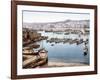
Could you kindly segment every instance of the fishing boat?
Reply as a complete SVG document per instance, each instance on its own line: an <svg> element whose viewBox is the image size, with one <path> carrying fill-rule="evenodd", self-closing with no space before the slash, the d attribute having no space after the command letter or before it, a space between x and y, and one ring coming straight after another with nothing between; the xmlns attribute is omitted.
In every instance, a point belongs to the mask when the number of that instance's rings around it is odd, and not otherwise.
<svg viewBox="0 0 100 80"><path fill-rule="evenodd" d="M88 48L85 44L83 47L83 52L85 57L88 53Z"/></svg>
<svg viewBox="0 0 100 80"><path fill-rule="evenodd" d="M81 40L77 40L77 45L81 44L82 42L83 44L83 39L79 39Z"/></svg>
<svg viewBox="0 0 100 80"><path fill-rule="evenodd" d="M23 61L23 68L31 68L40 67L46 65L48 61L48 57L47 52L49 51L47 51L43 48L39 50L38 51L38 55L33 55L35 54L31 55L27 56L29 55L23 55L23 58L27 58Z"/></svg>
<svg viewBox="0 0 100 80"><path fill-rule="evenodd" d="M38 59L39 60L36 60L35 64L32 65L32 68L37 67L41 67L45 66L48 62L48 57L47 52L49 51L47 51L43 48L44 49L40 49L38 52L38 57L37 55Z"/></svg>
<svg viewBox="0 0 100 80"><path fill-rule="evenodd" d="M51 44L51 46L54 46L54 44Z"/></svg>
<svg viewBox="0 0 100 80"><path fill-rule="evenodd" d="M65 32L67 33L63 33L66 35L71 34L69 32Z"/></svg>
<svg viewBox="0 0 100 80"><path fill-rule="evenodd" d="M42 58L43 59L48 57L47 54L48 50L47 52L44 48L42 50L41 48L38 52L38 53L41 59Z"/></svg>
<svg viewBox="0 0 100 80"><path fill-rule="evenodd" d="M34 49L33 51L32 48L28 47L24 47L22 53L24 54L22 55L30 54L34 53Z"/></svg>

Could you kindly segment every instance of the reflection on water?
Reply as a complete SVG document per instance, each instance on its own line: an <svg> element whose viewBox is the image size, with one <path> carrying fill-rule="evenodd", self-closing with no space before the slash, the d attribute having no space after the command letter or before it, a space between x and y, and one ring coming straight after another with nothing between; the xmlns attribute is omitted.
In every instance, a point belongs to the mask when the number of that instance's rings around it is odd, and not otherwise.
<svg viewBox="0 0 100 80"><path fill-rule="evenodd" d="M84 54L83 47L84 43L77 45L74 43L75 44L64 43L60 42L62 43L57 43L51 42L53 43L49 43L45 40L43 40L37 43L40 44L40 49L41 47L45 48L48 52L48 61L57 61L61 62L74 63L82 63L89 64L89 43L88 46L88 53L85 57ZM84 36L80 36L80 37L76 34L65 35L65 34L66 33L62 32L59 34L51 32L38 31L40 32L37 32L42 34L42 36L48 36L48 40L51 38L55 38L64 39L69 38L74 39L78 38L78 39ZM87 37L86 35L85 37Z"/></svg>

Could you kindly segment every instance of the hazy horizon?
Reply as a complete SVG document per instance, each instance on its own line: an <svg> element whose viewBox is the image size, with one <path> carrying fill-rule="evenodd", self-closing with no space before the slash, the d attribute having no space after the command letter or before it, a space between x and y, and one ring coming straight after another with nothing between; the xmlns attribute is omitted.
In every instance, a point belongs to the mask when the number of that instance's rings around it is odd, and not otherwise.
<svg viewBox="0 0 100 80"><path fill-rule="evenodd" d="M23 23L47 23L58 22L68 20L89 20L90 18L90 14L88 13L79 13L65 12L54 12L40 11L23 11Z"/></svg>

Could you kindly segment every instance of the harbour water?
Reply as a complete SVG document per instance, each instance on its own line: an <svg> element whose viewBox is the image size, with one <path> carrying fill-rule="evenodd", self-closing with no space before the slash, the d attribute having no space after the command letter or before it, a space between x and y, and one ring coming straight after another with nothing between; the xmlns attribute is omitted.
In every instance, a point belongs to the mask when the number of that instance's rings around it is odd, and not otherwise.
<svg viewBox="0 0 100 80"><path fill-rule="evenodd" d="M48 52L48 62L57 62L72 63L80 63L89 65L89 58L90 60L89 53L90 53L89 50L90 52L89 47L89 43L87 44L88 48L88 54L84 56L84 52L83 49L84 43L78 45L75 43L73 44L60 42L60 43L51 42L53 43L47 42L47 40L43 40L39 42L36 42L41 46L37 49L41 48L45 48ZM67 38L75 39L79 39L79 38L83 37L82 35L79 37L79 35L77 34L71 34L65 35L65 32L57 33L52 32L38 31L39 34L40 32L42 36L48 36L48 40L51 38L68 39ZM87 35L85 36L84 37L88 37L88 40L89 38L89 34L88 36Z"/></svg>

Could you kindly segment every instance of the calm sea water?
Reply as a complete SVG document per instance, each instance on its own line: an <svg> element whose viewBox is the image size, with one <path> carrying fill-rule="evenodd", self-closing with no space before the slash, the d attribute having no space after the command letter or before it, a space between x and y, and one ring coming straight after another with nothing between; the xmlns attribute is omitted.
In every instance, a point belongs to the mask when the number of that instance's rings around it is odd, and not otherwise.
<svg viewBox="0 0 100 80"><path fill-rule="evenodd" d="M37 43L40 44L40 49L42 47L46 49L48 52L48 61L58 61L56 62L60 61L58 62L74 63L80 63L89 64L89 50L88 50L88 54L85 56L84 57L83 50L83 44L76 45L74 42L74 44L64 43L66 44L62 43L56 43L58 44L54 43L47 43L46 40L44 40L40 42ZM48 36L48 39L53 38L62 38L60 39L65 38L70 38L74 39L79 38L79 36L75 34L65 35L64 32L60 34L58 34L51 32L46 32L40 31L37 33L41 33L43 37L44 36ZM54 44L54 46L51 46L51 44ZM89 49L89 43L88 45L88 49Z"/></svg>

